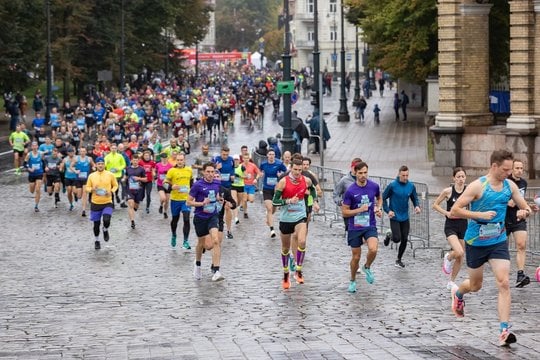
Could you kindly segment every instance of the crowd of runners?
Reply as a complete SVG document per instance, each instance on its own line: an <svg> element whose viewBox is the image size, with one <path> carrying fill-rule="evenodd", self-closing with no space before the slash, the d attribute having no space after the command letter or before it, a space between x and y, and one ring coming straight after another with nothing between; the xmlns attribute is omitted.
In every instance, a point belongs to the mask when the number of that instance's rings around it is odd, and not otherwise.
<svg viewBox="0 0 540 360"><path fill-rule="evenodd" d="M102 242L110 240L109 230L115 207L126 208L131 229L137 229L138 210L150 213L152 201L159 201L159 216L170 220L170 246L191 250L190 237L192 225L197 238L193 275L196 280L202 279L201 263L203 254L211 252L212 282L225 279L220 267L223 236L233 240L233 225L248 218L257 191L261 191L266 213L265 220L269 238L281 238L282 289L290 289L292 277L298 285L305 282L303 269L311 213L319 210L318 198L323 194L316 174L310 171L311 159L300 154L285 152L280 158L273 147L265 150L264 159L256 165L246 145L236 151L223 144L218 155L209 154L209 143L227 136L228 129L239 121L253 127L262 121L266 104L279 98L274 91L278 76L271 72L255 72L251 68L213 67L196 81L163 80L155 79L141 88L122 93L89 95L74 106L66 104L60 109L52 109L49 123L37 111L30 130L21 122L9 138L14 154L14 165L17 176L24 170L28 173L29 189L34 196L34 208L37 213L45 198L51 197L51 206L57 207L65 201L68 211L77 211L93 223L94 248L100 251ZM510 259L506 237L512 234L517 244L517 287L526 286L531 280L524 272L525 247L527 239L525 219L539 208L524 201L523 163L514 159L510 153L500 151L493 153L488 174L465 187L466 175L463 169L455 168L453 185L442 192L432 208L446 216L445 233L452 249L444 258L442 269L449 276L448 287L452 295L452 311L459 317L464 316L463 294L481 289L484 264L488 262L496 275L499 292L500 344L507 345L517 340L509 330L510 295L509 286ZM357 292L356 275L361 270L368 284L376 282L372 267L378 251L377 219L386 213L390 220L391 231L383 242L399 243L396 267L405 268L403 258L409 235L409 201L417 214L421 211L414 184L408 180L410 170L405 166L399 167L397 178L384 189L368 178L368 164L356 157L351 163L350 172L335 186L334 201L341 207L351 251L349 293ZM469 269L469 278L458 285L454 283L465 258ZM201 155L191 155L190 138L202 139ZM367 248L366 261L360 266L361 248L365 243ZM279 209L278 232L274 227L274 214ZM177 229L182 218L182 237L178 239Z"/></svg>

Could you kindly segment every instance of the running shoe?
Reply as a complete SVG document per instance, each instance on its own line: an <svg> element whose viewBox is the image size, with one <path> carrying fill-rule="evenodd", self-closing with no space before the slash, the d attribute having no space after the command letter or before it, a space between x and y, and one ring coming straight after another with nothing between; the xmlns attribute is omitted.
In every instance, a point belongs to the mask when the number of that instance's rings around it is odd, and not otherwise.
<svg viewBox="0 0 540 360"><path fill-rule="evenodd" d="M95 241L95 250L97 250L101 249L101 246L99 241Z"/></svg>
<svg viewBox="0 0 540 360"><path fill-rule="evenodd" d="M244 219L248 219L249 217L247 213L244 213Z"/></svg>
<svg viewBox="0 0 540 360"><path fill-rule="evenodd" d="M219 281L224 280L224 277L218 269L213 275L212 277L212 281L215 282Z"/></svg>
<svg viewBox="0 0 540 360"><path fill-rule="evenodd" d="M289 259L289 270L290 272L294 272L296 271L296 267L295 262L293 256L290 256Z"/></svg>
<svg viewBox="0 0 540 360"><path fill-rule="evenodd" d="M362 272L365 274L366 280L369 284L373 284L375 279L373 274L370 268L366 268L364 264L362 267Z"/></svg>
<svg viewBox="0 0 540 360"><path fill-rule="evenodd" d="M21 175L21 169L20 168L16 168L15 170L15 174L17 175Z"/></svg>
<svg viewBox="0 0 540 360"><path fill-rule="evenodd" d="M136 226L134 221L131 221L131 228L134 229L135 229Z"/></svg>
<svg viewBox="0 0 540 360"><path fill-rule="evenodd" d="M464 309L465 303L463 299L459 299L456 295L457 290L459 289L457 285L452 288L451 292L452 300L452 310L456 317L461 318L459 317L464 317Z"/></svg>
<svg viewBox="0 0 540 360"><path fill-rule="evenodd" d="M110 238L108 230L106 232L104 229L103 233L103 237L105 242L108 242Z"/></svg>
<svg viewBox="0 0 540 360"><path fill-rule="evenodd" d="M201 266L197 266L195 262L194 264L193 273L195 280L201 280L202 278L202 273Z"/></svg>
<svg viewBox="0 0 540 360"><path fill-rule="evenodd" d="M191 248L190 244L189 244L188 240L184 240L183 243L183 248L187 250L190 250Z"/></svg>
<svg viewBox="0 0 540 360"><path fill-rule="evenodd" d="M526 275L523 273L519 273L517 277L517 281L516 286L517 288L521 288L529 284L530 282L530 278Z"/></svg>
<svg viewBox="0 0 540 360"><path fill-rule="evenodd" d="M120 198L117 194L116 198L116 202L119 203L121 202Z"/></svg>
<svg viewBox="0 0 540 360"><path fill-rule="evenodd" d="M357 290L356 281L351 280L348 287L348 292L351 293L355 293Z"/></svg>
<svg viewBox="0 0 540 360"><path fill-rule="evenodd" d="M244 210L243 206L241 206L239 207L240 211L242 211L243 213Z"/></svg>
<svg viewBox="0 0 540 360"><path fill-rule="evenodd" d="M402 261L398 259L397 261L396 259L395 265L396 267L401 268L405 268L405 266Z"/></svg>
<svg viewBox="0 0 540 360"><path fill-rule="evenodd" d="M289 273L285 273L282 282L282 288L285 289L289 289L291 285Z"/></svg>
<svg viewBox="0 0 540 360"><path fill-rule="evenodd" d="M161 204L158 211L160 215L161 214L163 213L163 207Z"/></svg>
<svg viewBox="0 0 540 360"><path fill-rule="evenodd" d="M515 334L511 333L508 328L506 328L500 333L499 338L499 346L508 346L513 343L517 341Z"/></svg>
<svg viewBox="0 0 540 360"><path fill-rule="evenodd" d="M74 207L73 204L70 204L69 211L73 211Z"/></svg>
<svg viewBox="0 0 540 360"><path fill-rule="evenodd" d="M164 219L168 219L168 215L166 212L164 213L163 214Z"/></svg>
<svg viewBox="0 0 540 360"><path fill-rule="evenodd" d="M384 241L384 245L387 246L390 244L391 236L392 238L392 233L389 231L387 231L385 237Z"/></svg>
<svg viewBox="0 0 540 360"><path fill-rule="evenodd" d="M226 237L229 239L233 239L233 234L229 231L228 230Z"/></svg>
<svg viewBox="0 0 540 360"><path fill-rule="evenodd" d="M82 217L86 217L86 212L83 210L81 215Z"/></svg>
<svg viewBox="0 0 540 360"><path fill-rule="evenodd" d="M276 236L276 232L273 230L270 231L270 236L271 238L275 238Z"/></svg>
<svg viewBox="0 0 540 360"><path fill-rule="evenodd" d="M171 243L170 241L171 247L176 247L176 236L173 235L171 238Z"/></svg>
<svg viewBox="0 0 540 360"><path fill-rule="evenodd" d="M294 275L295 281L296 279L297 284L304 284L304 280L303 275L301 271L296 271Z"/></svg>
<svg viewBox="0 0 540 360"><path fill-rule="evenodd" d="M122 208L126 208L129 206L123 202L120 204L121 209Z"/></svg>
<svg viewBox="0 0 540 360"><path fill-rule="evenodd" d="M453 260L449 260L448 257L449 257L449 253L446 253L444 257L442 269L443 272L448 275L451 274L453 267Z"/></svg>
<svg viewBox="0 0 540 360"><path fill-rule="evenodd" d="M238 217L236 217L234 218L235 224L239 224L239 220Z"/></svg>
<svg viewBox="0 0 540 360"><path fill-rule="evenodd" d="M448 281L447 286L447 290L452 290L453 287L458 285L454 283L456 282L450 281Z"/></svg>
<svg viewBox="0 0 540 360"><path fill-rule="evenodd" d="M34 210L36 213L40 211L39 210L38 206L35 206Z"/></svg>
<svg viewBox="0 0 540 360"><path fill-rule="evenodd" d="M56 208L58 208L58 203L60 200L59 199L55 199L54 206Z"/></svg>
<svg viewBox="0 0 540 360"><path fill-rule="evenodd" d="M150 210L147 206L146 210L146 214L149 214L150 212Z"/></svg>

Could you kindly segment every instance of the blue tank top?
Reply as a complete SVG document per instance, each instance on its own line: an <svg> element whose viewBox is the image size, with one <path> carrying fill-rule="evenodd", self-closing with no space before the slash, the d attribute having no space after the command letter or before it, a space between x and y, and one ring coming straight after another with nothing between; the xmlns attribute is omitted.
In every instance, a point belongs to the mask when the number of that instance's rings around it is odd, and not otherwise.
<svg viewBox="0 0 540 360"><path fill-rule="evenodd" d="M80 171L78 175L79 180L80 179L87 179L91 169L90 168L90 159L87 155L84 160L79 156L78 155L77 160L75 165L75 169Z"/></svg>
<svg viewBox="0 0 540 360"><path fill-rule="evenodd" d="M485 175L479 179L482 185L483 191L482 196L477 200L471 202L470 210L479 212L492 211L496 212L495 217L489 221L481 219L472 219L469 221L464 240L471 246L488 246L504 242L507 238L504 224L507 204L511 197L511 188L508 180L503 180L503 188L499 191L493 190Z"/></svg>
<svg viewBox="0 0 540 360"><path fill-rule="evenodd" d="M34 176L36 176L43 175L44 171L42 158L40 153L39 151L37 155L32 154L34 153L32 152L29 153L28 166L29 168L33 168L35 170L29 175Z"/></svg>
<svg viewBox="0 0 540 360"><path fill-rule="evenodd" d="M73 171L71 170L70 165L71 167L71 162L69 158L67 156L65 159L65 170L64 168L65 174L65 178L68 179L77 179L78 175Z"/></svg>

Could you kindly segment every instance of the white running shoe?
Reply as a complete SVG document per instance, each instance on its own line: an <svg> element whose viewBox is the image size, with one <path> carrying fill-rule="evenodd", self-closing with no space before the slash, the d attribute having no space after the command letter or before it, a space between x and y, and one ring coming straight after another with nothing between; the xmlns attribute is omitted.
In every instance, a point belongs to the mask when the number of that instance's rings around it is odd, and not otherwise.
<svg viewBox="0 0 540 360"><path fill-rule="evenodd" d="M447 290L452 290L453 287L457 287L457 284L454 283L456 282L450 281L447 284Z"/></svg>
<svg viewBox="0 0 540 360"><path fill-rule="evenodd" d="M234 219L235 224L239 224L239 219L240 218L236 217Z"/></svg>
<svg viewBox="0 0 540 360"><path fill-rule="evenodd" d="M451 274L453 267L453 265L454 261L448 259L449 255L449 253L446 253L444 257L442 269L444 273L448 275Z"/></svg>
<svg viewBox="0 0 540 360"><path fill-rule="evenodd" d="M196 280L201 280L202 278L202 273L201 266L197 266L194 262L193 275Z"/></svg>
<svg viewBox="0 0 540 360"><path fill-rule="evenodd" d="M212 277L212 281L215 282L219 281L224 280L224 277L219 270L217 271L216 271Z"/></svg>
<svg viewBox="0 0 540 360"><path fill-rule="evenodd" d="M276 232L273 230L271 230L270 235L271 238L275 238L276 236Z"/></svg>

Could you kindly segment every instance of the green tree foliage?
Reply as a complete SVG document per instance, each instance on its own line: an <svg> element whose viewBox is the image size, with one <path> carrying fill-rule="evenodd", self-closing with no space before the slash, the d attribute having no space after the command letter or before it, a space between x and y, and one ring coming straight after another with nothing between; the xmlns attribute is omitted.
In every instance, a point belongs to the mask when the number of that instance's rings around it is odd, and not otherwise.
<svg viewBox="0 0 540 360"><path fill-rule="evenodd" d="M144 65L148 69L161 70L170 64L170 70L175 71L179 69L176 57L167 55L172 53L174 38L188 46L203 39L207 31L210 8L205 0L50 0L51 26L52 61L54 68L55 82L64 81L64 88L69 89L66 85L72 82L79 85L96 82L97 70L112 70L116 86L119 80L120 42L122 32L121 21L122 7L124 11L124 22L126 74L139 73ZM45 75L46 51L46 26L45 5L47 0L11 0L0 2L0 85L5 89L9 87L20 89L28 79L27 72L38 72L42 80Z"/></svg>
<svg viewBox="0 0 540 360"><path fill-rule="evenodd" d="M258 50L258 41L261 37L265 37L265 55L270 57L274 54L281 54L283 45L281 42L281 49L277 49L275 40L278 15L282 1L278 0L219 0L216 5L216 49L219 51L225 51L240 50L245 47L252 51Z"/></svg>
<svg viewBox="0 0 540 360"><path fill-rule="evenodd" d="M437 47L438 43L437 26L437 0L348 0L347 4L349 8L348 21L359 24L363 31L364 39L370 46L370 53L369 62L371 67L378 67L388 72L396 78L401 78L412 82L423 83L427 75L436 75L438 70ZM493 84L507 77L509 69L509 6L507 0L491 0L493 6L490 13L490 77Z"/></svg>

